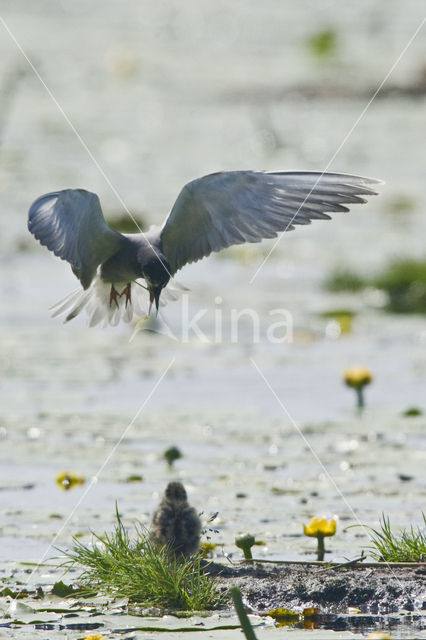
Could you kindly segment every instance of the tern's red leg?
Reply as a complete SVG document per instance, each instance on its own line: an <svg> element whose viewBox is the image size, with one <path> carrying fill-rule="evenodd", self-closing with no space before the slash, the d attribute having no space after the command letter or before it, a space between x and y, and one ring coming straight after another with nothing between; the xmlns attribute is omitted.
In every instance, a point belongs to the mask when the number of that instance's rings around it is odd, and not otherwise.
<svg viewBox="0 0 426 640"><path fill-rule="evenodd" d="M122 291L120 295L125 295L125 306L127 309L127 304L130 303L131 303L131 284L129 281L126 286L124 290Z"/></svg>
<svg viewBox="0 0 426 640"><path fill-rule="evenodd" d="M111 285L110 298L110 308L112 304L114 301L116 305L118 309L119 308L118 297L119 299L120 295L114 287L115 286Z"/></svg>

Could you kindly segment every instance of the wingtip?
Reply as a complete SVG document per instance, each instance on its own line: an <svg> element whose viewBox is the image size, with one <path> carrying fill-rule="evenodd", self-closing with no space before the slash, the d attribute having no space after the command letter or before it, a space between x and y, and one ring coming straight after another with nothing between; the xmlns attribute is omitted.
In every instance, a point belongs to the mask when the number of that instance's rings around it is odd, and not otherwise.
<svg viewBox="0 0 426 640"><path fill-rule="evenodd" d="M366 182L366 186L369 187L370 185L376 187L380 187L386 184L387 183L383 180L375 178L367 178L365 180ZM380 190L375 191L377 190L370 189L368 195L369 196L375 196L380 195Z"/></svg>
<svg viewBox="0 0 426 640"><path fill-rule="evenodd" d="M359 176L360 179L364 181L367 185L371 184L372 185L385 185L386 183L384 180L376 178L369 177Z"/></svg>

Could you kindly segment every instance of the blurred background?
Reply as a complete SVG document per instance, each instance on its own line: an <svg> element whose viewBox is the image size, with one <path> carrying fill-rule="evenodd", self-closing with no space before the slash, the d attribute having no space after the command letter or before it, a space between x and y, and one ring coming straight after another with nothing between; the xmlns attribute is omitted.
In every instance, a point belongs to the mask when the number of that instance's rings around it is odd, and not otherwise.
<svg viewBox="0 0 426 640"><path fill-rule="evenodd" d="M1 456L0 555L3 561L38 560L57 531L65 547L73 534L110 527L116 499L124 516L147 522L168 480L182 479L195 506L206 513L219 511L213 540L230 552L236 532L250 529L267 544L258 551L266 557L301 557L315 547L301 538L302 522L314 515L340 516L339 534L330 543L334 557L356 553L368 542L360 530L343 528L358 521L375 526L383 511L398 525L418 524L424 503L426 343L425 187L426 75L425 26L414 39L367 110L367 105L424 19L424 2L390 0L265 2L99 2L40 0L36 3L1 1L0 196L1 271L0 346ZM133 327L87 330L83 316L66 325L50 318L48 308L78 286L69 266L38 245L25 228L27 211L35 197L52 190L81 187L98 193L109 223L135 232L122 201L143 226L163 221L184 183L211 171L244 169L333 170L384 179L379 196L345 214L284 236L251 285L250 281L272 246L270 242L231 249L183 270L177 279L190 289L189 314L205 309L200 325L211 342L202 342L194 334L187 345L152 331L140 331L130 343ZM354 392L343 384L342 370L361 363L372 372L373 382L366 391L366 410L356 413ZM250 323L242 321L239 344L231 344L228 321L231 310L251 307L259 313L262 338L253 345ZM276 345L266 339L271 309L287 308L293 320L293 342ZM70 522L66 520L100 465L153 390L173 358L176 358ZM56 475L67 468L84 476L86 484L66 493L55 484ZM163 309L162 317L175 336L181 333L182 305L176 301ZM173 444L183 455L170 469L162 455ZM215 311L223 314L223 341L215 340ZM287 414L248 358L252 357L286 408ZM346 502L307 445L307 440L345 497Z"/></svg>

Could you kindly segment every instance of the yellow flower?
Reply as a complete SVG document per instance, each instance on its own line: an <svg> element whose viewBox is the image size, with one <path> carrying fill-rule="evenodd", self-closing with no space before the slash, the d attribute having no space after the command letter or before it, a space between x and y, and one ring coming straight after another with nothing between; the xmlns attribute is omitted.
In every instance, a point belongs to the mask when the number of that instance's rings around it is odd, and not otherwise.
<svg viewBox="0 0 426 640"><path fill-rule="evenodd" d="M370 384L373 378L371 373L367 368L360 366L347 368L343 373L343 379L347 386L352 387L358 389Z"/></svg>
<svg viewBox="0 0 426 640"><path fill-rule="evenodd" d="M100 634L90 634L84 636L84 640L106 640L105 636L104 636Z"/></svg>
<svg viewBox="0 0 426 640"><path fill-rule="evenodd" d="M200 549L202 553L202 558L206 558L216 549L217 545L217 544L209 542L202 542L200 546Z"/></svg>
<svg viewBox="0 0 426 640"><path fill-rule="evenodd" d="M371 633L367 636L366 640L391 640L391 636L386 632L382 631L375 631Z"/></svg>
<svg viewBox="0 0 426 640"><path fill-rule="evenodd" d="M329 523L326 518L313 517L307 526L303 524L304 534L307 536L314 537L323 536L321 537L332 536L336 534L336 528L337 524L335 519L332 519Z"/></svg>
<svg viewBox="0 0 426 640"><path fill-rule="evenodd" d="M56 478L56 481L60 488L64 490L68 490L78 485L82 485L85 481L84 477L72 471L61 471Z"/></svg>

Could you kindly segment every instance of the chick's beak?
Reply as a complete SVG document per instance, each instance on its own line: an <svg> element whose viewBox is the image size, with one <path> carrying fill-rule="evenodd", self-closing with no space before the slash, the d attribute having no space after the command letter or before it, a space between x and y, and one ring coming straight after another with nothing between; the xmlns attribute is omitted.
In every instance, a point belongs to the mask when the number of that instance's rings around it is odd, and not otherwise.
<svg viewBox="0 0 426 640"><path fill-rule="evenodd" d="M161 291L162 291L162 287L161 285L159 286L150 286L149 289L150 299L149 314L150 314L153 302L155 302L156 312L157 315L158 313L159 302Z"/></svg>

